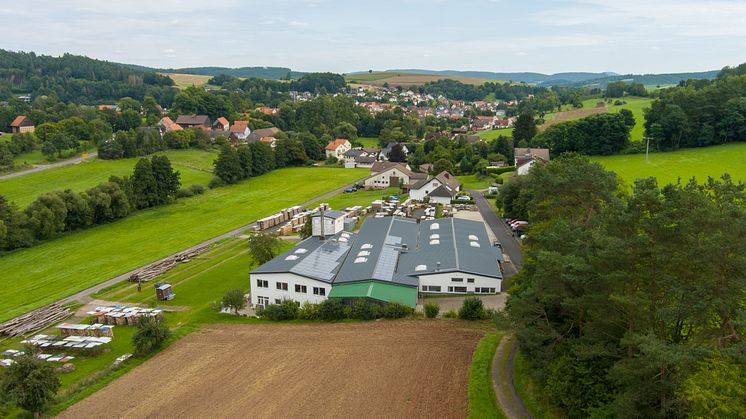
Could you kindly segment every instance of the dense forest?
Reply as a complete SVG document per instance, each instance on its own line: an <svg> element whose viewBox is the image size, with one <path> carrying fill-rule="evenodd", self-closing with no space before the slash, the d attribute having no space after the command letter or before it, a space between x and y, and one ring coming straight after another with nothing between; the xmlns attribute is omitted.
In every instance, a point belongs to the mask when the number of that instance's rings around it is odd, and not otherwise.
<svg viewBox="0 0 746 419"><path fill-rule="evenodd" d="M533 229L526 242L523 270L515 277L506 308L520 344L546 394L572 418L589 417L607 418L742 417L746 414L746 354L744 302L746 298L746 244L741 237L746 228L746 184L733 182L727 175L701 183L695 181L661 186L652 178L637 180L631 192L619 186L616 175L578 155L566 154L544 165L537 165L517 183L521 187L502 190L498 203L510 212L528 217Z"/></svg>
<svg viewBox="0 0 746 419"><path fill-rule="evenodd" d="M497 100L508 101L521 99L531 95L547 92L547 88L533 86L525 84L490 82L479 85L466 84L455 80L443 79L424 84L418 88L418 92L434 95L434 96L441 95L451 99L473 101L478 100L482 100L491 93Z"/></svg>
<svg viewBox="0 0 746 419"><path fill-rule="evenodd" d="M124 97L131 97L141 101L146 96L153 96L162 106L170 106L175 90L171 79L152 72L143 72L114 63L68 54L58 57L47 56L30 53L0 50L0 99L7 99L15 96L27 94L36 97L44 95L54 97L66 103L91 104L116 101Z"/></svg>
<svg viewBox="0 0 746 419"><path fill-rule="evenodd" d="M734 68L723 69L716 80L688 80L673 88L665 89L660 92L660 98L652 103L651 108L645 111L645 135L651 139L651 147L660 150L673 150L690 147L701 147L729 142L746 140L746 63Z"/></svg>

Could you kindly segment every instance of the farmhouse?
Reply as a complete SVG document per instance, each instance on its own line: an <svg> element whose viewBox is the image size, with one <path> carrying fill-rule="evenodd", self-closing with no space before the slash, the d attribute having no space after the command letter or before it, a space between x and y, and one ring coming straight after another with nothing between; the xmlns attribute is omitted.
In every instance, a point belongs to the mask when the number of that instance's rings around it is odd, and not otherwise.
<svg viewBox="0 0 746 419"><path fill-rule="evenodd" d="M453 198L457 195L461 188L461 183L453 175L445 170L431 179L423 179L407 186L410 198L414 200L422 201L428 196L430 203L450 204Z"/></svg>
<svg viewBox="0 0 746 419"><path fill-rule="evenodd" d="M378 188L382 189L394 186L404 185L416 182L418 180L427 179L427 174L412 171L409 166L404 163L382 162L374 162L371 167L372 175L364 180L364 186L370 188Z"/></svg>
<svg viewBox="0 0 746 419"><path fill-rule="evenodd" d="M539 161L550 161L550 154L548 149L532 148L514 148L514 162L516 169L516 175L527 175L531 167Z"/></svg>
<svg viewBox="0 0 746 419"><path fill-rule="evenodd" d="M368 218L357 234L340 231L331 236L324 236L318 231L291 249L261 266L251 272L252 290L251 300L254 306L262 306L288 299L303 302L319 303L327 298L339 298L348 303L358 299L367 299L380 302L396 302L415 307L419 293L446 294L493 294L501 291L501 250L489 242L483 222L450 218L418 222L411 219L396 217Z"/></svg>
<svg viewBox="0 0 746 419"><path fill-rule="evenodd" d="M210 130L212 126L212 123L207 115L180 115L175 122L177 124L183 128L200 128L204 130Z"/></svg>
<svg viewBox="0 0 746 419"><path fill-rule="evenodd" d="M11 133L33 133L35 129L35 125L31 119L24 115L18 115L11 123Z"/></svg>
<svg viewBox="0 0 746 419"><path fill-rule="evenodd" d="M162 118L159 122L159 126L164 130L167 132L183 130L183 128L168 117L167 116Z"/></svg>
<svg viewBox="0 0 746 419"><path fill-rule="evenodd" d="M247 141L263 141L264 138L270 138L275 139L275 135L281 131L277 127L267 128L257 129L250 133L247 138Z"/></svg>
<svg viewBox="0 0 746 419"><path fill-rule="evenodd" d="M351 150L351 143L346 139L337 139L328 143L325 149L326 157L331 158L341 159L344 157L345 153Z"/></svg>
<svg viewBox="0 0 746 419"><path fill-rule="evenodd" d="M213 126L213 130L222 131L229 131L230 125L229 121L224 117L219 117L214 121Z"/></svg>
<svg viewBox="0 0 746 419"><path fill-rule="evenodd" d="M237 141L245 142L251 133L251 131L248 125L248 121L244 120L238 120L233 122L234 124L230 126L230 138Z"/></svg>

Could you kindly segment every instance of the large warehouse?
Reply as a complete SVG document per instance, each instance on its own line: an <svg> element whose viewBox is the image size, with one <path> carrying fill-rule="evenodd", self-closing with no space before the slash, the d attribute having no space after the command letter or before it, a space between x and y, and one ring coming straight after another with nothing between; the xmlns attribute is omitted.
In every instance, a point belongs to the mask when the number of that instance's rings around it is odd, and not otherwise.
<svg viewBox="0 0 746 419"><path fill-rule="evenodd" d="M397 217L368 218L358 233L342 232L338 224L322 234L315 228L314 235L304 240L290 250L259 267L251 272L251 299L254 306L276 303L289 299L304 302L318 303L327 298L357 299L364 298L385 302L393 301L415 307L419 293L448 294L493 294L501 291L502 275L500 265L502 258L500 248L490 243L483 222L451 218L444 218L426 221Z"/></svg>

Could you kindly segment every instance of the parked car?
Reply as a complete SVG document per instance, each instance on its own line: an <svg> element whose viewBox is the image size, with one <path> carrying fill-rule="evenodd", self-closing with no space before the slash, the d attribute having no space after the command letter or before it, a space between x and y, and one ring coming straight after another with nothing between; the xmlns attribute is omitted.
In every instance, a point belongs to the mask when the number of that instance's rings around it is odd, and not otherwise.
<svg viewBox="0 0 746 419"><path fill-rule="evenodd" d="M526 227L529 223L527 221L519 220L520 221L516 221L508 225L512 228L516 228L514 227L525 225Z"/></svg>
<svg viewBox="0 0 746 419"><path fill-rule="evenodd" d="M471 201L471 197L463 195L462 196L458 196L456 199L459 201Z"/></svg>
<svg viewBox="0 0 746 419"><path fill-rule="evenodd" d="M351 193L356 192L356 189L350 188L347 189L343 192L346 193Z"/></svg>

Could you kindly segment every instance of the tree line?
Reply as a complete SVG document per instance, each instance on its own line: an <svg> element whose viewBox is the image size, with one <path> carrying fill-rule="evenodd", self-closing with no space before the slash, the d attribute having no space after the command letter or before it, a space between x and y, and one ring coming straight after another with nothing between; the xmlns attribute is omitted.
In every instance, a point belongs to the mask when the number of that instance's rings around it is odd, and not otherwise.
<svg viewBox="0 0 746 419"><path fill-rule="evenodd" d="M742 239L746 226L746 184L735 182L727 175L700 183L695 180L660 186L654 178L639 179L630 191L620 186L615 174L579 155L568 153L546 164L535 166L528 175L520 178L521 187L497 202L523 211L534 228L525 243L525 265L514 279L506 309L521 347L545 393L571 417L743 417L746 413L746 352L743 304L746 298L746 245Z"/></svg>
<svg viewBox="0 0 746 419"><path fill-rule="evenodd" d="M149 159L144 158L138 161L130 177L111 176L109 180L83 192L76 192L69 190L48 192L41 195L22 211L0 194L0 249L7 250L32 246L41 241L51 239L62 233L84 229L96 225L105 224L125 217L134 211L166 204L176 199L180 185L180 173L173 170L169 158L157 155Z"/></svg>

